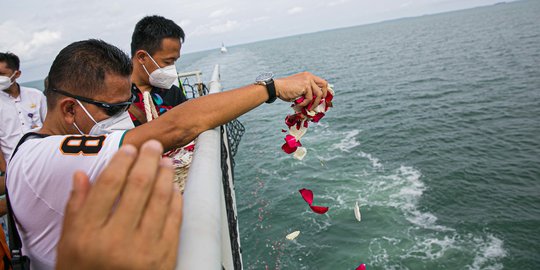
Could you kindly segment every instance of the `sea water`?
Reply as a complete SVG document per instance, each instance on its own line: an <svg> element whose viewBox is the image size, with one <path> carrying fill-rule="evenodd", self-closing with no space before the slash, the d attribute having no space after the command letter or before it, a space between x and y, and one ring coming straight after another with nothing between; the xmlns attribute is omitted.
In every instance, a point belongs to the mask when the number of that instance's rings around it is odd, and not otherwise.
<svg viewBox="0 0 540 270"><path fill-rule="evenodd" d="M371 269L540 269L540 1L521 1L479 8L296 36L231 47L226 55L216 50L184 55L178 65L180 72L201 69L209 78L214 64L220 63L224 88L229 89L252 83L257 75L264 71L272 71L281 76L308 70L328 80L336 91L333 107L319 124L313 124L301 141L308 150L306 158L300 162L281 151L285 115L292 112L287 103L264 104L240 119L247 128L236 157L235 178L244 269L353 269L363 262ZM324 215L313 214L297 191L303 188L314 190L314 205L328 206L330 210ZM358 200L362 214L362 222L356 221L353 210ZM285 240L285 235L297 230L302 232L294 241Z"/></svg>

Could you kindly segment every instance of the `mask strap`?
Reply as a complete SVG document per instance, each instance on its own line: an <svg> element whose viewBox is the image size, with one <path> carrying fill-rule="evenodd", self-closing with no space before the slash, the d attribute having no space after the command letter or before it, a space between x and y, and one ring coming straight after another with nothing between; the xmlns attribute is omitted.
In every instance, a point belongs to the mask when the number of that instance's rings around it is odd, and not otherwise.
<svg viewBox="0 0 540 270"><path fill-rule="evenodd" d="M73 124L78 131L81 135L85 135L84 134L76 124L75 121Z"/></svg>
<svg viewBox="0 0 540 270"><path fill-rule="evenodd" d="M149 53L145 51L145 53L149 56L152 61L158 68L158 69L162 69L161 68Z"/></svg>
<svg viewBox="0 0 540 270"><path fill-rule="evenodd" d="M95 120L87 110L82 104L79 100L76 100L76 101L82 108L91 120L96 124L98 123Z"/></svg>
<svg viewBox="0 0 540 270"><path fill-rule="evenodd" d="M142 66L146 73L150 76L150 74L146 68L144 64L142 64Z"/></svg>

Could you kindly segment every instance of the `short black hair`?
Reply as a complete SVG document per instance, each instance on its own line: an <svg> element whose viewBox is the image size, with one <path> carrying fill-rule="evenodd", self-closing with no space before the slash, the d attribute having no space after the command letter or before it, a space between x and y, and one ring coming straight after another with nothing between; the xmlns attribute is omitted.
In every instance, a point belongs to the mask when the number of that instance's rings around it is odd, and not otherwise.
<svg viewBox="0 0 540 270"><path fill-rule="evenodd" d="M0 53L0 62L4 62L7 64L7 68L14 70L19 70L20 66L20 61L18 56L10 52L5 52L7 53Z"/></svg>
<svg viewBox="0 0 540 270"><path fill-rule="evenodd" d="M151 55L161 48L161 43L164 38L174 38L179 39L182 44L185 38L185 34L181 27L171 20L160 16L154 15L152 16L147 16L141 19L136 25L132 36L131 45L131 56L134 57L137 50L141 49L145 50Z"/></svg>
<svg viewBox="0 0 540 270"><path fill-rule="evenodd" d="M60 51L53 62L47 77L48 86L45 90L49 108L54 108L57 94L49 89L60 89L73 94L90 98L107 90L104 87L107 73L122 76L128 79L132 71L132 64L128 55L118 48L101 40L91 39L72 43Z"/></svg>

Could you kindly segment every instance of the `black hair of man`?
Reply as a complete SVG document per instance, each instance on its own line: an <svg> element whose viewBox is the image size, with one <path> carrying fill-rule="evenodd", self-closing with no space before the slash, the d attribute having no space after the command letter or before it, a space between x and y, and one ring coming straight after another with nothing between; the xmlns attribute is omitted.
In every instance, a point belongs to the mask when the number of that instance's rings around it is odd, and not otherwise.
<svg viewBox="0 0 540 270"><path fill-rule="evenodd" d="M0 53L0 62L5 62L7 67L8 68L15 71L20 69L20 61L18 56L10 52L5 52L7 53Z"/></svg>
<svg viewBox="0 0 540 270"><path fill-rule="evenodd" d="M185 34L181 27L171 20L160 16L154 15L152 16L147 16L141 19L136 25L132 36L131 47L131 54L133 58L137 50L145 50L152 56L157 50L161 49L162 40L166 38L172 38L179 39L182 44L185 38Z"/></svg>
<svg viewBox="0 0 540 270"><path fill-rule="evenodd" d="M52 109L56 104L56 98L58 94L47 89L59 89L77 95L89 98L108 90L105 87L106 75L119 75L128 79L132 72L132 64L128 55L120 49L101 40L94 39L90 39L72 43L60 51L52 64L47 78L48 86L44 93L47 98L48 109Z"/></svg>

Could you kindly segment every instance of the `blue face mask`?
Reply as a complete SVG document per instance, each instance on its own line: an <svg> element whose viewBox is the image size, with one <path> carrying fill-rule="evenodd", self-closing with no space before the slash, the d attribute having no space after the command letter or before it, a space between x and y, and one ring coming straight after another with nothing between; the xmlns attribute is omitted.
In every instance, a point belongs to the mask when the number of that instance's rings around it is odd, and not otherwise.
<svg viewBox="0 0 540 270"><path fill-rule="evenodd" d="M111 133L117 131L123 131L133 129L134 125L127 111L117 114L101 121L97 123L95 120L87 110L82 104L82 103L76 100L83 109L87 115L95 124L92 128L88 134L91 135L102 135ZM75 123L73 123L76 128L80 134L84 134L78 127Z"/></svg>

